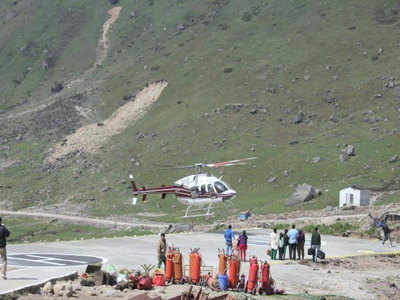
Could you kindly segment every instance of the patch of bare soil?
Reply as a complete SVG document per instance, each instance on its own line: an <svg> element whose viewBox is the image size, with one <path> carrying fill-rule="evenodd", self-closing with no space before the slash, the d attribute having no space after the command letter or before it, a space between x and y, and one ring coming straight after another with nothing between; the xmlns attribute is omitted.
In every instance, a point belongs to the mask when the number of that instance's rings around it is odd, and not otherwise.
<svg viewBox="0 0 400 300"><path fill-rule="evenodd" d="M84 126L80 128L74 133L66 137L66 138L62 143L58 144L47 159L47 162L51 163L64 156L72 152L85 152L94 153L110 139L111 137L120 133L140 118L145 113L146 109L154 103L160 96L163 90L167 85L167 81L161 81L149 85L137 94L134 100L127 103L121 107L109 118L102 123L95 123Z"/></svg>
<svg viewBox="0 0 400 300"><path fill-rule="evenodd" d="M317 267L321 271L331 274L338 274L350 272L362 280L361 284L359 288L366 291L370 294L376 295L376 299L400 299L400 275L395 275L400 266L400 255L393 255L391 256L363 256L341 259L333 259L320 262ZM309 261L304 261L300 263L316 269L316 265Z"/></svg>

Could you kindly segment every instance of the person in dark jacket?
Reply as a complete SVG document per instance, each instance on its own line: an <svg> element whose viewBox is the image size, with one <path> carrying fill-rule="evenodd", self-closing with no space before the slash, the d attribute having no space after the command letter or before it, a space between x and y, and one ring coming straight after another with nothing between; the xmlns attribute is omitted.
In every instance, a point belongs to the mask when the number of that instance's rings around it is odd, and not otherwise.
<svg viewBox="0 0 400 300"><path fill-rule="evenodd" d="M314 251L313 254L313 262L317 263L317 257L319 249L320 251L321 243L321 237L319 232L318 231L318 227L315 227L315 228L312 234L311 241L311 247Z"/></svg>
<svg viewBox="0 0 400 300"><path fill-rule="evenodd" d="M0 216L0 255L3 263L2 272L2 277L3 279L7 279L6 273L7 271L7 262L6 239L10 234L9 230L2 224L2 220Z"/></svg>
<svg viewBox="0 0 400 300"><path fill-rule="evenodd" d="M284 234L282 231L279 235L278 246L279 256L279 260L283 260L284 250L284 242L285 244Z"/></svg>
<svg viewBox="0 0 400 300"><path fill-rule="evenodd" d="M305 236L304 231L301 229L299 229L299 232L297 242L297 247L298 257L299 259L304 260L304 254Z"/></svg>
<svg viewBox="0 0 400 300"><path fill-rule="evenodd" d="M239 237L239 245L240 255L241 261L245 262L246 260L246 258L247 242L248 238L246 232L247 231L243 231L241 235Z"/></svg>
<svg viewBox="0 0 400 300"><path fill-rule="evenodd" d="M392 242L390 235L390 233L391 231L386 222L383 222L381 226L384 234L384 237L383 240L382 244L383 246L388 239L390 243L390 247L393 247Z"/></svg>
<svg viewBox="0 0 400 300"><path fill-rule="evenodd" d="M284 232L284 238L283 253L282 258L284 261L285 257L289 243L288 230L289 229L285 229Z"/></svg>

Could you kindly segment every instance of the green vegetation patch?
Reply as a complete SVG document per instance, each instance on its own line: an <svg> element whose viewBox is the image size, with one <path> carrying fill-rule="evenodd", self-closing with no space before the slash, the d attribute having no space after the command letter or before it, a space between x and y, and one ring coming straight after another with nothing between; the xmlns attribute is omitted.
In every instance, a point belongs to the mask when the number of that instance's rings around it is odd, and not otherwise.
<svg viewBox="0 0 400 300"><path fill-rule="evenodd" d="M109 237L138 236L148 234L152 233L151 232L139 229L133 229L125 230L113 229L105 227L99 227L88 225L73 224L60 221L53 219L42 219L27 217L19 217L5 216L3 218L3 222L11 233L8 239L8 243L34 242L43 241L62 241L86 239Z"/></svg>

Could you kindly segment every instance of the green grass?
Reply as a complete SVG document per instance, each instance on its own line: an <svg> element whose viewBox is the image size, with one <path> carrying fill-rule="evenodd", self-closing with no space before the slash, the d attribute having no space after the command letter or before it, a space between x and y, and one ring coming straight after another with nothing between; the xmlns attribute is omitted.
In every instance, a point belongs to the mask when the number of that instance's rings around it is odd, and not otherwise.
<svg viewBox="0 0 400 300"><path fill-rule="evenodd" d="M6 159L18 158L22 163L0 171L0 180L14 187L5 191L4 199L17 208L49 203L69 201L87 204L87 212L92 215L134 215L145 212L165 212L167 216L150 219L169 222L181 220L185 207L170 197L163 201L151 196L149 203L131 206L129 183L123 184L131 171L135 173L138 184L148 186L171 183L191 172L186 170L161 171L154 165L220 161L252 156L260 158L248 165L211 171L232 185L239 193L232 206L217 205L217 220L249 208L254 213L279 213L294 209L301 210L321 209L328 205L337 207L339 190L349 185L378 186L399 178L400 165L388 162L393 155L400 153L399 136L390 132L398 126L398 98L394 89L384 90L382 77L399 77L397 24L381 24L377 17L382 11L389 16L398 3L394 0L332 1L303 0L293 1L230 0L182 1L135 1L121 0L121 16L110 32L110 52L103 66L91 77L102 82L95 94L90 96L88 102L95 114L93 122L109 117L122 104L124 95L134 94L148 83L163 79L170 83L145 117L111 140L98 154L77 156L66 161L63 167L49 172L41 171L46 153L61 137L26 139L21 142L10 139ZM5 108L20 102L31 89L29 101L35 103L44 102L52 81L77 76L93 62L96 45L109 6L107 1L88 0L71 3L46 0L41 12L35 6L21 7L20 15L29 14L31 26L22 36L6 34L18 29L11 23L0 30L0 85L7 96L0 104ZM21 59L21 54L12 50L24 45L29 40L42 41L34 60L34 69L21 86L10 88L11 80L31 63ZM303 205L288 208L284 204L296 184L309 183L323 191L322 196ZM70 5L80 17L81 26L74 27L74 34L61 40L63 27L56 26ZM51 44L59 55L55 69L45 75L39 66L45 44ZM357 155L344 163L338 162L342 144L354 144ZM297 126L291 122L299 110L305 112L305 121ZM224 107L231 103L248 104L237 113ZM380 118L378 122L366 124L364 112L371 110L375 113L368 118ZM329 89L339 105L328 104L324 98ZM249 113L254 107L265 108L255 114ZM322 157L318 164L311 163L312 157ZM146 134L143 139L135 140L138 132ZM329 121L331 114L339 119L338 123ZM10 11L10 2L5 2L3 10ZM379 48L383 48L383 54L374 60ZM275 183L267 183L271 176L278 177ZM102 192L104 186L113 187L109 192ZM163 153L161 145L166 143L167 152ZM140 167L136 166L132 159L140 160ZM398 198L392 197L388 202L398 202ZM177 29L179 24L184 24L185 30ZM223 71L232 67L231 74ZM295 139L299 144L288 145ZM37 14L30 14L34 8Z"/></svg>
<svg viewBox="0 0 400 300"><path fill-rule="evenodd" d="M9 238L6 240L10 243L35 242L42 241L63 241L109 237L138 236L151 233L147 231L138 229L124 230L113 229L101 227L97 227L88 225L70 224L55 220L42 219L26 217L15 217L8 216L3 217L3 221L11 233Z"/></svg>

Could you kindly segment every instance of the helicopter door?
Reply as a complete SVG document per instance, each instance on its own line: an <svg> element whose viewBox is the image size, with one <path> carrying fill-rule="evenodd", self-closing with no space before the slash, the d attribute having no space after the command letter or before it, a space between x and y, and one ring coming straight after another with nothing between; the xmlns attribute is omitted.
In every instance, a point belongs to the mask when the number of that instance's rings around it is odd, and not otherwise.
<svg viewBox="0 0 400 300"><path fill-rule="evenodd" d="M206 185L201 185L200 189L200 193L202 194L206 194L207 190L206 192Z"/></svg>
<svg viewBox="0 0 400 300"><path fill-rule="evenodd" d="M208 193L210 193L211 195L215 195L216 194L214 188L212 184L209 184L207 185Z"/></svg>

